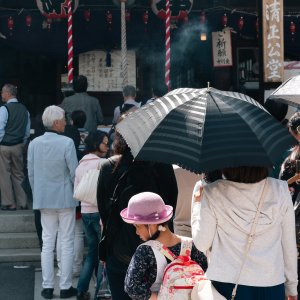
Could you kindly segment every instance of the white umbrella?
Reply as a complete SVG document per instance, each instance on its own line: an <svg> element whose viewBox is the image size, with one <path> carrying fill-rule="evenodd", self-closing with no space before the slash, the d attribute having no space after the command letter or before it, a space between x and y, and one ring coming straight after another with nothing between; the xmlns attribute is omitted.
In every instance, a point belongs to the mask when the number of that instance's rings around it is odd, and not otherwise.
<svg viewBox="0 0 300 300"><path fill-rule="evenodd" d="M285 103L292 106L299 107L300 107L300 75L299 75L292 77L287 80L280 85L268 98L268 99Z"/></svg>

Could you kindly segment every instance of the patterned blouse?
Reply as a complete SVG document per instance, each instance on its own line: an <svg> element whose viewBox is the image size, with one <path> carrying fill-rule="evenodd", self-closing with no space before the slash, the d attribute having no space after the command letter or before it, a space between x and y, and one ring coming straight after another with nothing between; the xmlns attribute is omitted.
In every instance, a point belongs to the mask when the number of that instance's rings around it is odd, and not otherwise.
<svg viewBox="0 0 300 300"><path fill-rule="evenodd" d="M140 245L137 249L134 255L131 260L130 264L128 268L125 280L125 290L128 295L134 300L148 300L151 296L151 292L150 288L154 283L156 279L157 272L157 268L156 259L153 251L151 247L147 245ZM205 272L207 268L207 260L205 255L197 249L193 243L191 255L191 259L198 263ZM180 253L181 247L181 243L179 243L169 248L177 257ZM167 259L168 263L171 262Z"/></svg>

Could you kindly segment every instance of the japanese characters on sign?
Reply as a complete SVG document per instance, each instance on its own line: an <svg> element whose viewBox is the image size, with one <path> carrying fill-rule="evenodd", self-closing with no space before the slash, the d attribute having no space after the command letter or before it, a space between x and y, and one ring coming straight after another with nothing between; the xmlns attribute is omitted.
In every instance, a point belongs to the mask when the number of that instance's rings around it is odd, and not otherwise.
<svg viewBox="0 0 300 300"><path fill-rule="evenodd" d="M263 0L263 40L264 62L264 82L282 82L283 80L284 67L283 38L283 0Z"/></svg>
<svg viewBox="0 0 300 300"><path fill-rule="evenodd" d="M111 66L106 66L106 51L91 51L79 55L79 74L87 76L88 82L88 91L122 91L122 86L123 82L121 68L121 51L113 51L110 53L111 57ZM136 86L136 57L134 51L127 51L128 84Z"/></svg>
<svg viewBox="0 0 300 300"><path fill-rule="evenodd" d="M214 67L228 67L232 66L232 50L231 37L231 33L229 29L225 29L225 30L217 32L212 32L212 37L213 59L213 63Z"/></svg>

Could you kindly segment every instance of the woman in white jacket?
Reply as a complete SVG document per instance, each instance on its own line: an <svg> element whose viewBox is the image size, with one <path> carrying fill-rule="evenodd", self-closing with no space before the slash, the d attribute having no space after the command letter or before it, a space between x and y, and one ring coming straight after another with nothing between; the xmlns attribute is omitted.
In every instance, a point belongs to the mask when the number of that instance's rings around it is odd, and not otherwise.
<svg viewBox="0 0 300 300"><path fill-rule="evenodd" d="M224 178L200 188L200 192L195 194L192 215L192 234L195 245L202 252L210 251L210 261L206 275L212 282L214 286L226 299L230 299L241 268L246 249L248 238L261 196L263 195L263 203L256 227L254 240L248 254L240 277L235 300L285 300L285 296L290 300L297 300L297 255L295 235L295 219L292 201L286 182L267 177L268 169L260 167L241 167L224 169L223 174Z"/></svg>

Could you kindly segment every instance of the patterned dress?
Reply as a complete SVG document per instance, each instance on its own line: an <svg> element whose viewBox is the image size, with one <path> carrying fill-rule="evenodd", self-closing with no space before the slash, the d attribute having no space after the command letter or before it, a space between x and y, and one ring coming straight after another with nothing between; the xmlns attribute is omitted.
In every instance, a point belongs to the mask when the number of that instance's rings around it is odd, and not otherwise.
<svg viewBox="0 0 300 300"><path fill-rule="evenodd" d="M125 280L125 290L132 299L137 300L147 300L151 297L151 292L150 288L154 283L156 279L157 273L157 265L155 256L153 251L151 247L147 245L140 245L137 249L134 255L131 260L130 264L128 268L127 273ZM205 272L207 268L207 260L205 255L201 252L193 245L192 249L191 258L201 266ZM181 242L171 247L168 249L172 252L177 256L179 255L181 248ZM168 263L171 262L167 259Z"/></svg>

